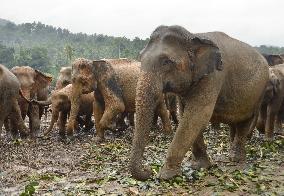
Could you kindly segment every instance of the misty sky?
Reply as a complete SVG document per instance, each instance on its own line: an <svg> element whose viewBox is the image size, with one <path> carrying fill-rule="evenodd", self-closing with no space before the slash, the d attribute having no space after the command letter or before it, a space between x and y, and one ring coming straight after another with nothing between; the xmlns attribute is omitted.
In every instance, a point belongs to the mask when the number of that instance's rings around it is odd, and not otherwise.
<svg viewBox="0 0 284 196"><path fill-rule="evenodd" d="M234 37L253 45L260 45L262 44L280 46L284 46L284 0L141 0L139 1L133 0L33 0L1 0L0 5L0 18L8 19L17 23L39 21L45 24L66 28L73 32L82 32L90 34L95 33L99 33L116 36L125 36L132 39L136 36L143 38L149 37L152 31L160 24L171 25L175 24L183 26L193 33L213 31L222 31Z"/></svg>

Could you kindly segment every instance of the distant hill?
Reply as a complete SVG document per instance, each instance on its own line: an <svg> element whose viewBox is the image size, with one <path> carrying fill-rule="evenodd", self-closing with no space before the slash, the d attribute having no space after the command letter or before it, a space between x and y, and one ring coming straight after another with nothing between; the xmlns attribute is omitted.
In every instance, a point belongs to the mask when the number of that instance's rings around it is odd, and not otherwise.
<svg viewBox="0 0 284 196"><path fill-rule="evenodd" d="M4 19L0 18L0 26L4 26L8 23L13 23L11 21Z"/></svg>

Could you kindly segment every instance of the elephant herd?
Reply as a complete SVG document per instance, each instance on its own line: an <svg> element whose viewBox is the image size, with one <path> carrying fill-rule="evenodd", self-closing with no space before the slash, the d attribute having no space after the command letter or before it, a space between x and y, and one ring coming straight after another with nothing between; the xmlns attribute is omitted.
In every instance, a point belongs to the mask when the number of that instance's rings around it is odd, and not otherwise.
<svg viewBox="0 0 284 196"><path fill-rule="evenodd" d="M14 137L38 136L41 118L47 107L51 105L51 120L49 128L42 134L46 135L53 130L54 124L57 123L60 137L73 137L74 131L82 127L88 131L95 125L96 135L95 142L103 142L105 138L105 130L110 129L124 130L127 126L125 121L126 117L130 125L135 126L129 168L133 177L140 180L146 180L152 176L151 169L142 164L145 148L148 143L150 130L155 128L159 117L163 126L163 131L168 134L173 132L171 122L177 125L174 137L168 149L164 165L158 174L160 179L169 179L181 173L181 163L186 153L191 149L192 153L192 168L206 168L212 165L207 154L202 131L210 124L226 123L230 128L230 137L231 141L230 156L230 161L241 162L245 160L245 147L246 141L251 135L255 127L269 140L273 139L274 131L281 133L284 116L284 57L280 55L263 55L247 44L230 37L223 32L214 32L194 34L179 26L158 26L151 35L148 43L139 55L139 61L124 59L112 59L90 60L81 58L77 59L72 63L72 67L62 67L54 90L48 96L48 89L53 77L27 66L15 67L10 70L0 64L0 127L5 126L6 133L10 133ZM29 130L24 123L25 116L29 116ZM95 123L91 120L93 115Z"/></svg>

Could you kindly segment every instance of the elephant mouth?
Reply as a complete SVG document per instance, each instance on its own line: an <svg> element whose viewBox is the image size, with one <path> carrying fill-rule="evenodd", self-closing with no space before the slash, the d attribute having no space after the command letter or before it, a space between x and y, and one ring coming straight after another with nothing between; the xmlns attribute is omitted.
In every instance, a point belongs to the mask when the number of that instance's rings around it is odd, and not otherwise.
<svg viewBox="0 0 284 196"><path fill-rule="evenodd" d="M63 80L62 84L65 86L69 85L71 82L72 81L67 80Z"/></svg>
<svg viewBox="0 0 284 196"><path fill-rule="evenodd" d="M172 83L168 81L168 82L163 83L163 93L170 92L174 91L173 90L173 86Z"/></svg>

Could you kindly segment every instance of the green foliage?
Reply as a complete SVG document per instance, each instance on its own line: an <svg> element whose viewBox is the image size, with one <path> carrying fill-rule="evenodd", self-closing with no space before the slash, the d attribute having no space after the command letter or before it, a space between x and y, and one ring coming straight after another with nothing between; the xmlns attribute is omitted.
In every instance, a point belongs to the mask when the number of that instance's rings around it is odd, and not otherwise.
<svg viewBox="0 0 284 196"><path fill-rule="evenodd" d="M25 188L24 192L23 192L19 195L21 196L31 196L35 194L36 187L35 189L35 187L39 185L39 183L35 181L30 182L27 186L26 184Z"/></svg>
<svg viewBox="0 0 284 196"><path fill-rule="evenodd" d="M0 43L0 64L3 64L8 66L13 65L14 61L14 55L15 51L14 48L5 46Z"/></svg>
<svg viewBox="0 0 284 196"><path fill-rule="evenodd" d="M258 47L254 47L260 52L266 54L284 54L284 47L281 47L271 46L262 45Z"/></svg>
<svg viewBox="0 0 284 196"><path fill-rule="evenodd" d="M18 65L28 65L46 72L57 73L61 66L68 64L73 60L80 57L92 59L111 58L130 58L135 59L146 44L148 40L143 40L137 37L132 40L124 37L115 37L97 34L88 35L84 33L72 33L66 29L58 28L48 25L43 24L39 22L27 23L17 25L11 22L4 20L0 20L0 62L10 67Z"/></svg>

